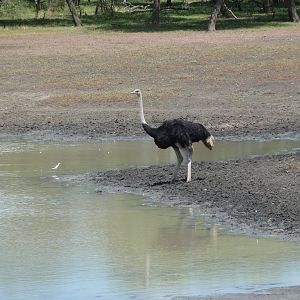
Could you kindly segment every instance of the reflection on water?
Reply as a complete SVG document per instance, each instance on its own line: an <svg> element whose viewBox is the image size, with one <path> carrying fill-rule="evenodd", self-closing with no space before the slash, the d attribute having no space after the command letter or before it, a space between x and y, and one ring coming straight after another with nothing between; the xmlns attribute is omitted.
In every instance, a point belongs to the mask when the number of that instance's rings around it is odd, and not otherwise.
<svg viewBox="0 0 300 300"><path fill-rule="evenodd" d="M231 235L214 224L205 224L198 209L184 209L144 206L139 197L131 194L95 194L92 186L76 186L60 179L62 174L75 174L90 170L169 162L174 160L173 153L166 151L154 151L149 141L143 141L138 143L125 141L94 144L37 144L2 141L0 155L0 299L8 300L61 299L124 299L128 298L145 299L167 298L173 295L203 295L263 288L273 285L288 285L299 284L300 254L300 244L266 239L258 239ZM239 144L222 144L222 149L228 147L227 155L232 155L234 149L242 149ZM259 154L245 146L248 152L236 151L240 156ZM299 147L299 142L286 147L290 149ZM50 169L59 162L61 166L56 170ZM201 147L201 153L212 153ZM284 151L285 147L278 147L276 151Z"/></svg>

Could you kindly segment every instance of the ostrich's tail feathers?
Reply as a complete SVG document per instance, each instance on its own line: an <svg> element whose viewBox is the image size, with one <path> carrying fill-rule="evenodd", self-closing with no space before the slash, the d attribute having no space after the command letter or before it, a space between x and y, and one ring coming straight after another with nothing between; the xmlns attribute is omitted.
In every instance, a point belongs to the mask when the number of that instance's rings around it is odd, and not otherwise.
<svg viewBox="0 0 300 300"><path fill-rule="evenodd" d="M211 134L209 137L204 140L203 141L204 145L211 150L212 150L214 146L214 142L215 140L213 136Z"/></svg>

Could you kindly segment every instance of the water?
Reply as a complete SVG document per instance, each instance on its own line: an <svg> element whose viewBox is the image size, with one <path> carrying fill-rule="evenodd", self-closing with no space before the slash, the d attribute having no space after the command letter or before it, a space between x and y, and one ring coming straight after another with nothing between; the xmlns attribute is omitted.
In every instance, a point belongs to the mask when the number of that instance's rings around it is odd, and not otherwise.
<svg viewBox="0 0 300 300"><path fill-rule="evenodd" d="M300 244L269 239L258 239L230 234L216 224L206 224L199 210L144 206L139 196L128 194L95 194L93 186L76 185L62 180L64 175L103 169L154 164L165 164L177 161L172 151L158 151L150 141L108 141L80 144L33 143L29 141L1 139L0 151L0 300L67 299L163 299L178 295L207 295L231 292L244 292L276 286L300 284ZM214 151L207 150L201 145L195 149L194 160L223 160L270 153L286 152L300 147L300 142L296 140L275 140L267 142L255 141L221 141ZM62 165L56 170L51 170L59 161Z"/></svg>

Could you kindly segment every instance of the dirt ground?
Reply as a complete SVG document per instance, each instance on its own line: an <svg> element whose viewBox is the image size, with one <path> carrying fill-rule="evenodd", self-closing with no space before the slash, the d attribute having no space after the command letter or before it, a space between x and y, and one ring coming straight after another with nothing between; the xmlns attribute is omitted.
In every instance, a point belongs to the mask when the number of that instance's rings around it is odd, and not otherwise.
<svg viewBox="0 0 300 300"><path fill-rule="evenodd" d="M142 89L144 95L145 115L148 123L156 127L166 119L181 117L204 124L216 138L229 135L237 137L253 136L270 137L288 133L300 134L300 31L298 25L278 29L239 30L211 33L197 32L132 33L112 32L101 33L82 30L46 31L0 32L0 92L0 134L35 134L43 138L78 139L98 139L105 136L138 136L145 135L139 122L137 101L129 92L136 88ZM193 180L189 185L180 179L173 185L168 184L175 166L143 168L92 174L87 179L98 183L99 190L116 188L142 192L154 201L159 201L174 205L198 205L213 219L224 224L234 230L250 234L300 240L300 152L292 154L225 162L193 163ZM261 298L253 294L241 299L296 299L298 288L271 290L270 298ZM229 296L221 299L236 299Z"/></svg>
<svg viewBox="0 0 300 300"><path fill-rule="evenodd" d="M20 34L0 32L0 59L1 63L0 84L1 95L0 104L0 133L22 133L48 130L58 135L97 137L105 135L139 135L144 134L138 120L136 99L128 92L139 87L144 93L146 121L155 126L170 118L181 117L201 122L216 135L259 135L284 133L289 131L300 132L300 31L298 25L285 28L264 30L228 31L212 33L200 32L130 33L88 33L80 31L25 33Z"/></svg>

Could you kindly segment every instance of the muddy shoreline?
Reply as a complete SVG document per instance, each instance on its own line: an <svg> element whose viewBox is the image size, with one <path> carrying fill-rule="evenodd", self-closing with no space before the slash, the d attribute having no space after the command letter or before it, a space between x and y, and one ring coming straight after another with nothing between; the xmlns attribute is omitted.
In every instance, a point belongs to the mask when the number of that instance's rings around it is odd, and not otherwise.
<svg viewBox="0 0 300 300"><path fill-rule="evenodd" d="M293 286L291 287L273 288L261 291L262 292L257 292L246 294L228 294L216 296L198 297L199 296L189 297L174 297L173 300L229 300L253 300L251 299L262 300L298 300L300 293L300 286Z"/></svg>
<svg viewBox="0 0 300 300"><path fill-rule="evenodd" d="M300 188L300 161L300 151L292 154L259 157L250 159L221 162L194 162L192 167L193 173L192 182L186 183L184 179L185 173L185 168L181 169L178 180L173 184L169 183L176 165L164 166L156 166L99 172L87 175L87 179L96 184L98 192L115 191L125 191L143 194L148 202L173 206L196 206L201 208L203 212L210 221L220 223L233 231L249 235L261 236L270 236L283 239L300 241Z"/></svg>

